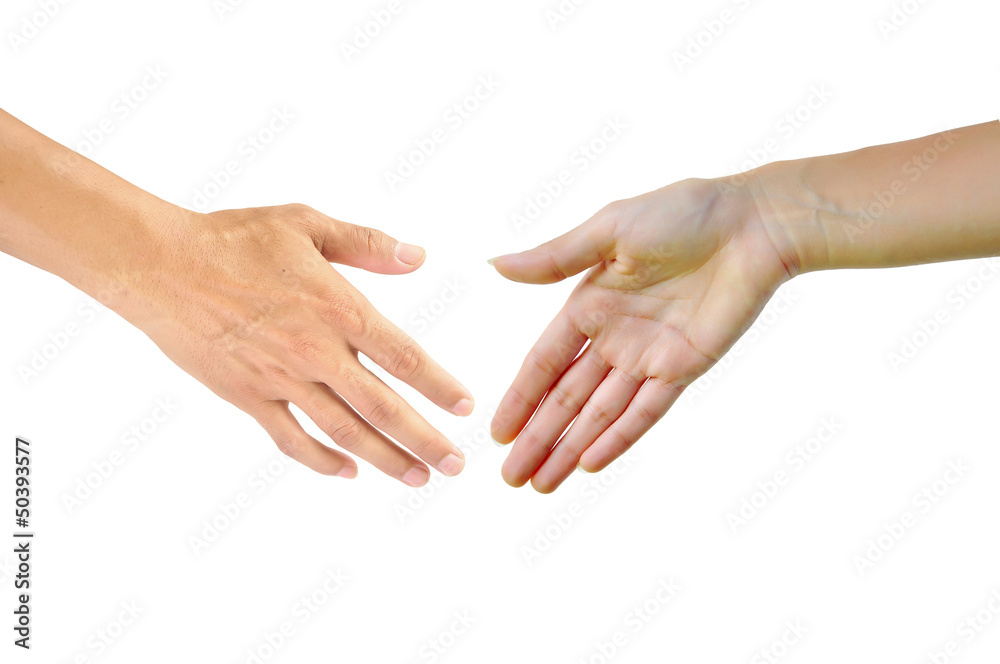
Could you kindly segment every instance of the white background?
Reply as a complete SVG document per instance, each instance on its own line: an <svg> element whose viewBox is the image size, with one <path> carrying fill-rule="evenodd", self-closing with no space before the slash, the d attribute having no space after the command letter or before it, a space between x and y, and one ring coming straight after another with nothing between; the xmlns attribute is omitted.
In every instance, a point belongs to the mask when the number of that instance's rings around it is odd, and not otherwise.
<svg viewBox="0 0 1000 664"><path fill-rule="evenodd" d="M778 138L777 160L841 151L996 119L998 4L984 0L908 3L914 15L888 37L878 27L894 10L887 0L667 3L648 0L591 0L553 28L546 16L552 2L403 1L401 12L350 63L341 49L387 2L246 1L221 17L210 0L143 3L109 0L67 3L17 50L10 41L40 9L32 0L5 0L0 18L0 106L55 139L76 148L108 117L113 127L89 153L97 162L166 199L185 206L281 107L296 118L211 201L211 209L300 202L427 247L427 264L413 276L348 275L385 314L403 326L477 395L477 411L465 421L442 413L408 389L399 388L432 422L466 449L468 464L461 476L415 492L364 465L352 483L285 465L257 424L172 365L142 334L58 279L3 256L0 263L4 315L0 380L0 533L13 531L13 438L32 440L34 483L34 649L12 647L12 544L0 553L2 662L246 662L251 648L267 662L753 662L798 620L806 631L780 662L923 661L955 640L961 662L997 661L1000 617L986 607L1000 583L1000 452L997 434L999 286L978 279L979 261L887 270L820 273L797 278L780 291L791 304L766 313L739 355L697 384L621 463L598 478L577 473L549 497L507 487L498 471L506 452L488 441L488 419L527 351L573 286L521 286L499 279L484 259L541 242L576 225L605 204L690 176L716 176L738 171L768 138ZM615 117L628 127L530 226L517 230L510 218ZM390 192L383 174L439 126L449 137L403 185ZM780 469L792 477L736 534L726 517ZM872 567L859 571L855 558L908 510L917 521ZM475 91L480 76L493 76L500 86L458 129L443 121L448 108ZM843 426L797 473L785 459L831 416ZM674 57L725 8L733 19L690 65L678 68ZM958 460L971 469L925 513L912 500ZM331 569L350 577L306 623L296 603L320 587ZM20 372L71 321L82 330L29 380ZM124 119L114 101L143 83L146 67L160 67L167 75ZM216 518L224 530L199 556L190 543ZM120 632L114 625L123 602L135 602L143 613ZM243 491L251 502L228 524L219 509ZM958 624L979 611L991 623L968 640ZM159 398L178 406L153 432L149 418ZM134 451L121 441L130 427L145 425L150 435ZM105 480L91 474L116 450L124 459ZM265 642L287 620L295 631L272 653ZM818 109L801 110L815 85L833 93ZM939 308L949 317L929 339L918 332ZM100 485L80 505L66 507L81 481ZM905 338L922 343L911 360L893 366ZM795 109L808 116L791 135L778 124ZM665 602L654 600L660 582L671 578L679 590ZM455 639L447 634L462 611L475 623ZM451 279L462 293L444 308L436 301ZM648 602L655 616L637 624L633 611ZM433 323L416 324L420 306L438 312ZM97 649L100 629L117 635L109 647ZM978 290L970 300L956 296L958 286ZM261 472L275 480L259 493Z"/></svg>

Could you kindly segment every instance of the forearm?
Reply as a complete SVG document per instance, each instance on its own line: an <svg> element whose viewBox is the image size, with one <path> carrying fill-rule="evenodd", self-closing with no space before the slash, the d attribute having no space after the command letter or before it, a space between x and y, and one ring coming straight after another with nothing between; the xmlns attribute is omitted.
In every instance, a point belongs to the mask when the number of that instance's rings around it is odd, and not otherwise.
<svg viewBox="0 0 1000 664"><path fill-rule="evenodd" d="M127 298L143 271L143 265L157 258L162 246L161 238L173 221L188 213L136 187L96 164L44 136L0 109L0 250L54 274L112 306Z"/></svg>
<svg viewBox="0 0 1000 664"><path fill-rule="evenodd" d="M748 180L762 218L781 254L800 272L824 269L897 266L1000 254L1000 122L994 121L894 144L871 147L847 153L770 164L750 173Z"/></svg>

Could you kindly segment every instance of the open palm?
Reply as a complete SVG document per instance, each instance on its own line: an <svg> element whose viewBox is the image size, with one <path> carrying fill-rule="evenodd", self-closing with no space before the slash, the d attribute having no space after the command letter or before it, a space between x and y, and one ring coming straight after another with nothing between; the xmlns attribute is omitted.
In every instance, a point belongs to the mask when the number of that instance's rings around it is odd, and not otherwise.
<svg viewBox="0 0 1000 664"><path fill-rule="evenodd" d="M552 492L579 465L591 473L603 469L645 434L668 410L688 384L710 369L749 327L773 293L791 275L747 191L722 192L711 180L686 180L638 197L610 205L576 229L535 249L494 259L492 264L505 278L526 283L552 283L591 268L530 352L498 408L491 427L494 438L502 444L517 440L502 470L505 481L520 487L530 479L539 492Z"/></svg>

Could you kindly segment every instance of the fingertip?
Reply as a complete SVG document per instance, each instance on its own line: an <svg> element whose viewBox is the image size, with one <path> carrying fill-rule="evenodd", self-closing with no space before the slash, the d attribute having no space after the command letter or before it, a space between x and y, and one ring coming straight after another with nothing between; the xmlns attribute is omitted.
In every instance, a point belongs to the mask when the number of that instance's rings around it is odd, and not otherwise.
<svg viewBox="0 0 1000 664"><path fill-rule="evenodd" d="M424 261L426 256L426 252L422 247L402 242L398 242L395 251L395 255L398 261L410 270L417 269Z"/></svg>
<svg viewBox="0 0 1000 664"><path fill-rule="evenodd" d="M507 484L513 488L522 488L526 484L526 480L521 480L518 478L510 477L502 473L502 477Z"/></svg>
<svg viewBox="0 0 1000 664"><path fill-rule="evenodd" d="M407 471L401 478L404 483L413 488L418 488L426 485L430 478L430 473L426 468L419 466L414 466Z"/></svg>
<svg viewBox="0 0 1000 664"><path fill-rule="evenodd" d="M522 488L527 482L530 477L522 476L522 473L517 472L509 467L509 463L510 457L508 457L508 463L505 463L501 469L501 476L508 485L515 488Z"/></svg>
<svg viewBox="0 0 1000 664"><path fill-rule="evenodd" d="M462 398L451 408L450 412L456 416L465 417L471 415L475 407L473 399L466 397L467 398Z"/></svg>
<svg viewBox="0 0 1000 664"><path fill-rule="evenodd" d="M599 458L595 460L596 452L591 452L592 448L588 448L581 457L580 461L577 466L577 470L584 473L593 474L601 472L612 460L604 460Z"/></svg>
<svg viewBox="0 0 1000 664"><path fill-rule="evenodd" d="M346 464L337 472L336 476L346 479L355 479L358 475L358 469L356 465L350 464Z"/></svg>
<svg viewBox="0 0 1000 664"><path fill-rule="evenodd" d="M555 484L538 479L536 475L536 477L531 478L532 487L537 493L546 495L554 492L559 485L557 482Z"/></svg>
<svg viewBox="0 0 1000 664"><path fill-rule="evenodd" d="M506 254L487 259L487 263L492 267L498 269L496 262L506 258L506 257L511 255L510 254Z"/></svg>
<svg viewBox="0 0 1000 664"><path fill-rule="evenodd" d="M518 274L515 260L513 266L511 259L517 256L517 254L507 254L488 259L487 262L501 276L506 279L517 282L523 281Z"/></svg>
<svg viewBox="0 0 1000 664"><path fill-rule="evenodd" d="M447 456L437 464L437 469L443 474L447 476L454 476L459 474L464 469L465 463L465 459L459 454L452 453Z"/></svg>
<svg viewBox="0 0 1000 664"><path fill-rule="evenodd" d="M503 428L494 421L491 424L491 437L493 438L494 442L501 446L505 446L513 442L514 437L504 433Z"/></svg>

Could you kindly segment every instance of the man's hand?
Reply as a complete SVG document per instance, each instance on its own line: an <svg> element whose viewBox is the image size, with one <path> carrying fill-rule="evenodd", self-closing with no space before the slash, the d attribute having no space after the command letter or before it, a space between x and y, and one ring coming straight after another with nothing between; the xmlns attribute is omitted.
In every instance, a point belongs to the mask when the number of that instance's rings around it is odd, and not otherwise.
<svg viewBox="0 0 1000 664"><path fill-rule="evenodd" d="M378 313L368 300L330 265L330 261L385 274L406 274L418 268L425 258L423 249L398 242L379 231L338 221L302 205L222 211L204 215L184 214L161 234L155 260L146 260L123 276L128 288L118 311L145 332L174 362L226 400L253 416L283 452L319 473L352 478L358 473L355 460L308 435L288 409L294 403L336 444L410 486L422 486L430 477L425 462L447 475L456 475L464 465L463 453L357 359L360 352L449 412L467 416L473 409L472 395L398 328Z"/></svg>
<svg viewBox="0 0 1000 664"><path fill-rule="evenodd" d="M495 440L505 444L517 439L502 469L504 479L513 486L522 486L530 479L536 491L554 491L578 465L590 473L602 470L646 433L668 410L688 384L710 369L749 327L775 290L795 272L794 261L779 252L748 188L727 190L709 180L686 180L636 198L611 204L576 229L535 249L492 259L493 266L507 279L539 285L556 282L592 268L530 352L498 408L491 427Z"/></svg>
<svg viewBox="0 0 1000 664"><path fill-rule="evenodd" d="M0 250L60 277L101 301L145 332L176 363L215 392L253 416L266 429L282 451L320 473L353 478L358 472L354 460L309 436L289 411L289 402L298 406L338 445L409 485L422 486L430 476L424 461L447 475L456 475L464 466L463 453L358 361L360 352L452 414L468 415L474 406L469 392L382 315L330 265L330 261L387 274L405 274L417 269L424 259L423 249L400 243L378 231L338 221L302 205L197 214L161 200L42 135L0 109Z"/></svg>

